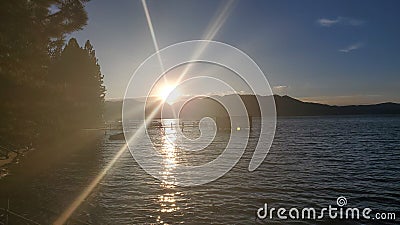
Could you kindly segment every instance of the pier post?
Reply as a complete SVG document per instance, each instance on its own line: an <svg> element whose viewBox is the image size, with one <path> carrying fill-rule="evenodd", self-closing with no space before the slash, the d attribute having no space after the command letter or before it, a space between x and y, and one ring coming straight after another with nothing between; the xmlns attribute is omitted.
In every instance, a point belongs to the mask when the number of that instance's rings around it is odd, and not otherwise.
<svg viewBox="0 0 400 225"><path fill-rule="evenodd" d="M9 223L9 212L10 204L9 199L8 197L7 202L6 216L6 220L5 224L8 225Z"/></svg>

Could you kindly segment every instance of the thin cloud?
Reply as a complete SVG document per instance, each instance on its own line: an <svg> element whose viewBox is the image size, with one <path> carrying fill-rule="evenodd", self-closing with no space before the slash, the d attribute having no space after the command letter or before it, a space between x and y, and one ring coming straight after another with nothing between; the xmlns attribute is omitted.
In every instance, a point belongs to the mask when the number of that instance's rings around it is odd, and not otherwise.
<svg viewBox="0 0 400 225"><path fill-rule="evenodd" d="M279 85L277 86L272 87L275 89L283 89L288 88L288 86L282 85Z"/></svg>
<svg viewBox="0 0 400 225"><path fill-rule="evenodd" d="M277 85L279 86L274 86L273 85L272 90L274 94L283 95L288 95L288 92L289 86L283 85Z"/></svg>
<svg viewBox="0 0 400 225"><path fill-rule="evenodd" d="M358 105L371 104L375 104L384 102L388 102L387 101L384 95L368 94L355 94L354 95L350 95L328 96L322 96L304 97L300 97L299 99L306 102L311 102L324 104L335 105Z"/></svg>
<svg viewBox="0 0 400 225"><path fill-rule="evenodd" d="M356 26L360 26L364 24L365 22L365 21L357 19L344 17L337 17L336 19L322 18L318 19L316 22L321 26L326 27L330 27L334 25L339 25Z"/></svg>
<svg viewBox="0 0 400 225"><path fill-rule="evenodd" d="M356 43L351 45L350 45L345 48L341 49L339 49L339 51L344 53L348 53L352 51L356 50L364 46L364 44L362 43Z"/></svg>
<svg viewBox="0 0 400 225"><path fill-rule="evenodd" d="M318 19L317 22L320 26L329 27L339 22L339 19L332 19L320 18L322 19Z"/></svg>

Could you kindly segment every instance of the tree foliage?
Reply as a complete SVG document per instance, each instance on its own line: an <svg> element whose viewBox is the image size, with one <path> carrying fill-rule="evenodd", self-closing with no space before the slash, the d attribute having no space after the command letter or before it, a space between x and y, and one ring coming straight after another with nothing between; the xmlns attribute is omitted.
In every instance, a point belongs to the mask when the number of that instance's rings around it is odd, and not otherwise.
<svg viewBox="0 0 400 225"><path fill-rule="evenodd" d="M84 47L80 47L76 39L72 38L64 48L59 57L53 60L50 70L51 85L56 88L59 94L52 105L59 105L58 109L64 110L56 113L60 119L69 122L61 126L73 128L83 126L88 127L99 126L102 121L102 114L105 92L105 88L103 85L103 75L101 74L100 67L95 56L95 52L91 44L88 40Z"/></svg>
<svg viewBox="0 0 400 225"><path fill-rule="evenodd" d="M82 109L59 104L67 99L72 103L76 98L81 100L74 103L82 105L86 100L87 108L94 110L99 110L105 90L102 84L102 77L99 66L95 57L93 48L88 41L87 49L79 48L75 40L71 40L63 50L66 35L83 28L87 22L87 14L84 8L85 0L0 0L0 66L0 145L8 142L14 145L27 146L44 133L51 133L52 129L62 130L58 121L62 120L67 125L69 117L62 118L56 111L68 111L72 114L78 115ZM79 51L81 62L76 61L72 62L69 58L72 51ZM69 84L64 89L60 89L60 84L63 80ZM70 66L76 70L66 69Z"/></svg>

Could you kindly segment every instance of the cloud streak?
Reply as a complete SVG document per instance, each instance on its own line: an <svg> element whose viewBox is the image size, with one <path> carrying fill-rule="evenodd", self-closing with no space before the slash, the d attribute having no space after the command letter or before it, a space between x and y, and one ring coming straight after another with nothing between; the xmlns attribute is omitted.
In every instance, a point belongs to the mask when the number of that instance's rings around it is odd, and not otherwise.
<svg viewBox="0 0 400 225"><path fill-rule="evenodd" d="M351 45L350 45L344 48L338 50L339 52L348 53L355 50L359 49L365 45L362 43L356 43Z"/></svg>
<svg viewBox="0 0 400 225"><path fill-rule="evenodd" d="M338 23L339 21L339 19L334 19L320 18L322 19L318 19L317 22L320 26L329 27L333 25Z"/></svg>
<svg viewBox="0 0 400 225"><path fill-rule="evenodd" d="M274 86L273 85L272 90L274 94L283 95L281 96L285 95L288 95L288 92L289 86L283 85L277 85L279 86Z"/></svg>
<svg viewBox="0 0 400 225"><path fill-rule="evenodd" d="M365 22L365 21L357 19L344 17L337 17L336 19L322 18L321 18L316 21L317 23L318 24L323 27L330 27L334 25L339 25L356 26L360 26L364 24Z"/></svg>

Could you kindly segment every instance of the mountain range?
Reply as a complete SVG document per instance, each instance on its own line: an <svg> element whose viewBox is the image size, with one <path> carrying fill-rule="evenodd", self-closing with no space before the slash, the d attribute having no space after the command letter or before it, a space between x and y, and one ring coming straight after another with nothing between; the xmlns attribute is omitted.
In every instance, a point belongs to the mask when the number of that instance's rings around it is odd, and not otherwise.
<svg viewBox="0 0 400 225"><path fill-rule="evenodd" d="M359 105L337 106L308 102L304 102L288 96L273 95L276 107L277 117L288 116L321 116L344 115L365 115L388 114L396 114L400 115L400 104L391 102L368 105ZM210 98L203 97L201 98L195 98L185 104L181 111L181 118L199 119L205 116L216 117L220 117L227 116L227 111L216 101ZM122 100L117 101L106 101L105 106L105 117L106 121L117 120L121 120L122 106ZM260 109L258 105L256 96L252 95L240 95L250 116L256 117L260 115ZM139 110L129 110L129 118L140 118L139 112L144 106L144 101L137 99L127 99L129 107L133 107ZM174 118L184 102L177 102L171 105L164 104L163 118ZM221 100L229 104L234 104L235 95L226 95L224 96L212 96L213 98ZM154 111L155 107L163 102L154 100L147 104L146 109L146 113ZM271 101L271 96L258 96L262 107ZM155 114L155 118L160 118L160 110Z"/></svg>

